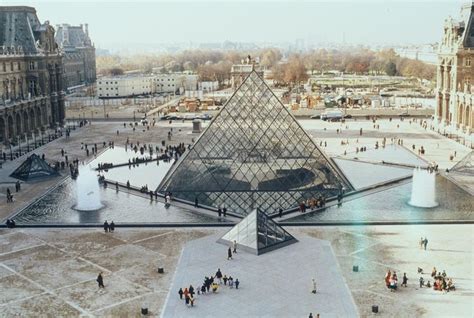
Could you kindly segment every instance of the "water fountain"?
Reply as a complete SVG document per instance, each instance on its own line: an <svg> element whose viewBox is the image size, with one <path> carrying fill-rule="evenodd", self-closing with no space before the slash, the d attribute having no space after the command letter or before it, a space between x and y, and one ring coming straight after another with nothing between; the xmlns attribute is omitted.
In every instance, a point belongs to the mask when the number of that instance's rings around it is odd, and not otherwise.
<svg viewBox="0 0 474 318"><path fill-rule="evenodd" d="M79 169L79 174L76 181L76 204L74 208L81 211L93 211L98 210L103 207L100 198L100 189L97 177L95 173L88 166L84 166Z"/></svg>
<svg viewBox="0 0 474 318"><path fill-rule="evenodd" d="M409 202L410 205L417 207L430 208L438 206L438 202L436 202L436 173L429 171L425 169L415 168L413 174L412 186L411 199Z"/></svg>

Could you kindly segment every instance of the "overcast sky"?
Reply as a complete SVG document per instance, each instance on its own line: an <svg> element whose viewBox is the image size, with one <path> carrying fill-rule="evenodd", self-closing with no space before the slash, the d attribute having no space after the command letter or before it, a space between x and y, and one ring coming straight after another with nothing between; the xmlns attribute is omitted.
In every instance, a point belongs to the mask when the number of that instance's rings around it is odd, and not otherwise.
<svg viewBox="0 0 474 318"><path fill-rule="evenodd" d="M124 47L128 45L132 48L146 44L155 45L161 43L186 42L220 42L224 41L253 42L293 42L297 39L302 39L308 42L328 42L341 43L344 39L347 44L412 44L432 43L440 40L444 19L449 16L458 17L461 6L468 1L455 0L433 1L384 0L308 1L268 1L264 0L250 1L175 1L72 1L68 0L56 1L22 1L0 0L1 5L28 5L36 7L38 15L41 21L49 20L52 24L65 23L74 24L89 23L90 34L97 47L111 49Z"/></svg>

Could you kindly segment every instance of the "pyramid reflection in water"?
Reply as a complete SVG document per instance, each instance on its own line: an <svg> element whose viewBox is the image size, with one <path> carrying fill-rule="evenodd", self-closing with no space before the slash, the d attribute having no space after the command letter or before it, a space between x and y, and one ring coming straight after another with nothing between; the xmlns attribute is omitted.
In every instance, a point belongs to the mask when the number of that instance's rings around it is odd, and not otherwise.
<svg viewBox="0 0 474 318"><path fill-rule="evenodd" d="M228 210L243 216L259 207L269 215L281 208L284 210L296 207L304 200L321 196L328 198L336 195L343 189L352 190L352 186L334 164L322 152L256 72L251 72L246 79L195 143L175 165L169 172L158 188L161 193L171 192L173 197L192 202L197 198L200 204L216 208L226 206Z"/></svg>
<svg viewBox="0 0 474 318"><path fill-rule="evenodd" d="M297 240L263 212L257 208L248 215L221 238L217 242L226 244L230 246L235 241L240 249L259 255L284 246L297 242Z"/></svg>

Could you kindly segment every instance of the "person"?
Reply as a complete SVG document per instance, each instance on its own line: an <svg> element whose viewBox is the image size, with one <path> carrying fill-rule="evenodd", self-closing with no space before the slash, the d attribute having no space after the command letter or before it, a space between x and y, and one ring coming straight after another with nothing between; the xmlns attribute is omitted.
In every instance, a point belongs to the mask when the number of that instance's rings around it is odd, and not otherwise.
<svg viewBox="0 0 474 318"><path fill-rule="evenodd" d="M237 253L237 244L235 239L233 242L233 252L234 254Z"/></svg>
<svg viewBox="0 0 474 318"><path fill-rule="evenodd" d="M420 275L419 284L419 285L421 289L424 284L424 278L421 276Z"/></svg>
<svg viewBox="0 0 474 318"><path fill-rule="evenodd" d="M390 286L391 272L389 269L385 277L385 283L387 288L390 288Z"/></svg>
<svg viewBox="0 0 474 318"><path fill-rule="evenodd" d="M281 207L279 210L279 216L281 219L283 210Z"/></svg>
<svg viewBox="0 0 474 318"><path fill-rule="evenodd" d="M404 273L402 281L402 286L407 287L407 283L408 277L407 279L406 273Z"/></svg>
<svg viewBox="0 0 474 318"><path fill-rule="evenodd" d="M429 280L426 285L427 288L431 288L431 284Z"/></svg>
<svg viewBox="0 0 474 318"><path fill-rule="evenodd" d="M232 276L229 276L228 283L229 281L229 287L232 288L234 287L234 282Z"/></svg>
<svg viewBox="0 0 474 318"><path fill-rule="evenodd" d="M98 287L101 288L105 288L103 281L102 272L100 272L96 280L98 283Z"/></svg>
<svg viewBox="0 0 474 318"><path fill-rule="evenodd" d="M195 301L194 297L191 296L189 300L190 302L191 307L194 307L194 301Z"/></svg>
<svg viewBox="0 0 474 318"><path fill-rule="evenodd" d="M420 249L423 249L424 241L423 237L421 237L420 242Z"/></svg>
<svg viewBox="0 0 474 318"><path fill-rule="evenodd" d="M235 286L237 290L238 288L240 283L238 279L235 280Z"/></svg>
<svg viewBox="0 0 474 318"><path fill-rule="evenodd" d="M195 199L195 202L194 207L197 208L199 207L198 200L197 196Z"/></svg>
<svg viewBox="0 0 474 318"><path fill-rule="evenodd" d="M316 294L317 290L317 288L315 278L312 278L312 293L315 294Z"/></svg>
<svg viewBox="0 0 474 318"><path fill-rule="evenodd" d="M106 220L103 225L104 231L107 232L108 232L109 228L109 224L108 224L107 220Z"/></svg>
<svg viewBox="0 0 474 318"><path fill-rule="evenodd" d="M313 317L312 313L310 313L308 318L313 318Z"/></svg>
<svg viewBox="0 0 474 318"><path fill-rule="evenodd" d="M222 212L221 208L218 208L218 217L220 218L222 214Z"/></svg>
<svg viewBox="0 0 474 318"><path fill-rule="evenodd" d="M444 269L442 273L443 278L446 278L447 275Z"/></svg>
<svg viewBox="0 0 474 318"><path fill-rule="evenodd" d="M183 298L183 293L184 293L181 287L178 292L179 296L182 301Z"/></svg>
<svg viewBox="0 0 474 318"><path fill-rule="evenodd" d="M189 295L190 293L191 297L193 297L195 293L194 290L194 288L191 284L189 288L188 291L189 289Z"/></svg>
<svg viewBox="0 0 474 318"><path fill-rule="evenodd" d="M214 282L215 283L211 283L213 284L211 285L213 293L216 293L218 289L218 284Z"/></svg>
<svg viewBox="0 0 474 318"><path fill-rule="evenodd" d="M220 285L222 282L222 276L223 276L221 271L219 267L215 275L215 277L218 279L219 283Z"/></svg>
<svg viewBox="0 0 474 318"><path fill-rule="evenodd" d="M228 249L228 259L227 257L228 261L230 259L232 259L232 251L230 246Z"/></svg>
<svg viewBox="0 0 474 318"><path fill-rule="evenodd" d="M428 240L425 236L424 243L424 250L426 250L428 242Z"/></svg>
<svg viewBox="0 0 474 318"><path fill-rule="evenodd" d="M227 285L227 281L228 279L226 275L223 276L224 285Z"/></svg>
<svg viewBox="0 0 474 318"><path fill-rule="evenodd" d="M431 274L431 277L435 277L437 272L436 266L435 268L434 266Z"/></svg>
<svg viewBox="0 0 474 318"><path fill-rule="evenodd" d="M190 297L189 293L187 294L185 294L185 304L189 306L190 302Z"/></svg>
<svg viewBox="0 0 474 318"><path fill-rule="evenodd" d="M223 207L222 212L223 210L223 216L226 217L227 209L226 207Z"/></svg>
<svg viewBox="0 0 474 318"><path fill-rule="evenodd" d="M114 222L112 221L109 226L109 232L114 232L115 226Z"/></svg>

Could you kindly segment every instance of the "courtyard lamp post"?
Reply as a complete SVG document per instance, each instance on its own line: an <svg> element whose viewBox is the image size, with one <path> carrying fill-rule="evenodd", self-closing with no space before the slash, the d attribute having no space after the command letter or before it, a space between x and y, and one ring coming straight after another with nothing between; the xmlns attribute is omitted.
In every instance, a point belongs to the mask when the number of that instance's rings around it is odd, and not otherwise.
<svg viewBox="0 0 474 318"><path fill-rule="evenodd" d="M20 137L18 134L17 139L18 144L19 156L23 155L21 153L21 142Z"/></svg>
<svg viewBox="0 0 474 318"><path fill-rule="evenodd" d="M13 157L12 146L12 141L11 137L9 141L10 155L10 160L13 161Z"/></svg>

